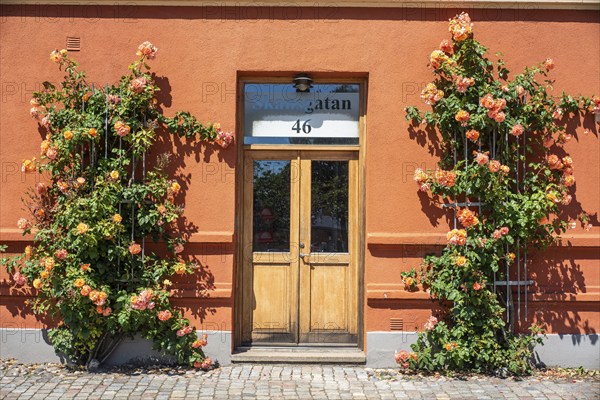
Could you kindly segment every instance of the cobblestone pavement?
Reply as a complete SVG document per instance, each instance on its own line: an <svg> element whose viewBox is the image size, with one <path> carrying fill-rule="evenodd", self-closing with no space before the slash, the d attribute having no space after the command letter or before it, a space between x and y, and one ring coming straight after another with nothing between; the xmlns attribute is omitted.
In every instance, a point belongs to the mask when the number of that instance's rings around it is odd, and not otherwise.
<svg viewBox="0 0 600 400"><path fill-rule="evenodd" d="M0 398L5 399L153 399L347 399L560 399L600 399L600 384L598 380L586 381L548 379L541 377L518 380L475 376L462 379L443 377L423 377L398 374L395 370L372 369L356 366L302 365L254 365L243 364L223 367L209 372L168 370L136 370L102 373L70 372L62 368L32 367L25 369L13 366L0 370Z"/></svg>

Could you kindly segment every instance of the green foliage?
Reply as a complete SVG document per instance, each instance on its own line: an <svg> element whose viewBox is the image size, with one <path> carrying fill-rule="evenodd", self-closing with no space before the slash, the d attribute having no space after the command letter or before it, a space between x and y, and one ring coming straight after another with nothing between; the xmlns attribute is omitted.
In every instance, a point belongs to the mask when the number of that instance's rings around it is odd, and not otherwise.
<svg viewBox="0 0 600 400"><path fill-rule="evenodd" d="M398 353L397 358L403 367L430 370L462 370L489 372L505 369L516 376L531 373L532 346L541 343L540 328L533 326L531 334L514 335L504 321L505 310L493 286L494 273L500 279L509 279L503 271L516 269L514 251L528 247L542 249L553 243L566 226L566 222L552 216L560 216L560 206L569 204L574 181L572 159L564 154L563 146L570 138L561 122L570 115L583 115L587 111L600 112L600 98L571 97L565 94L556 100L550 93L552 81L546 75L555 66L550 59L517 75L511 80L504 61L493 62L486 58L487 49L473 38L470 18L463 13L449 22L454 41L444 41L431 56L431 66L436 77L424 90L421 97L433 110L423 113L415 107L406 108L406 119L435 131L441 136L442 158L437 171L416 171L415 178L420 190L431 193L432 200L442 203L455 201L482 202L482 206L457 208L457 217L463 228L448 232L448 244L439 255L426 257L418 273L421 284L442 307L440 321L432 317L414 345L412 354ZM417 278L417 270L402 273L402 279Z"/></svg>
<svg viewBox="0 0 600 400"><path fill-rule="evenodd" d="M139 334L153 340L156 348L171 354L181 363L206 368L212 365L201 350L207 339L198 340L195 329L169 301L171 282L168 278L174 275L194 274L198 267L180 256L185 241L176 227L184 209L175 202L182 186L167 175L168 156L163 155L146 171L145 155L155 144L158 129L165 129L190 139L217 141L225 147L233 140L231 134L221 131L218 125L204 126L188 113L179 113L171 119L162 115L156 97L158 90L146 62L156 56L156 48L146 41L138 49L139 59L129 67L130 73L122 77L116 85L97 88L86 83L86 76L64 50L52 52L51 58L66 74L59 88L45 81L44 90L33 94L31 113L47 133L41 145L41 160L24 160L23 171L45 173L50 182L37 184L25 202L32 217L19 219L19 228L34 235L34 244L25 248L25 253L4 261L16 284L23 285L30 282L35 289L32 305L35 313L51 315L59 324L49 334L56 351L64 353L72 362L89 365L93 360L104 361L123 338ZM162 243L166 250L154 251L162 247L143 248L147 238Z"/></svg>

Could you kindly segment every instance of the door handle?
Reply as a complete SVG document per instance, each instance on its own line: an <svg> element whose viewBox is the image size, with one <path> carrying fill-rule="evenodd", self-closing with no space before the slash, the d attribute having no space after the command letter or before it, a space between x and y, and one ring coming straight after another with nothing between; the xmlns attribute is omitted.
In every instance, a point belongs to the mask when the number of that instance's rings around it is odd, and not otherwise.
<svg viewBox="0 0 600 400"><path fill-rule="evenodd" d="M305 258L310 256L310 253L304 253L300 252L299 255L306 264L310 263L309 258L308 260Z"/></svg>

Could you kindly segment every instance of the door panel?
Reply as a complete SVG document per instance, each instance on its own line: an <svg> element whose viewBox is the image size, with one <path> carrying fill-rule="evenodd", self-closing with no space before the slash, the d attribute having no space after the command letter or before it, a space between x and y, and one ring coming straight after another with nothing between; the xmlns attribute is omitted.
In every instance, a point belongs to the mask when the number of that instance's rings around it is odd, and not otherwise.
<svg viewBox="0 0 600 400"><path fill-rule="evenodd" d="M253 322L252 337L253 341L286 342L294 340L294 335L289 304L294 301L291 297L293 278L290 271L290 264L262 263L254 263L253 274L253 301L254 305L252 314Z"/></svg>
<svg viewBox="0 0 600 400"><path fill-rule="evenodd" d="M297 237L298 223L297 213L292 212L292 206L298 202L297 185L292 183L298 180L293 171L297 169L297 160L292 158L293 154L283 154L284 159L261 158L248 157L245 163L244 212L244 244L243 267L244 284L242 291L243 308L242 323L242 343L293 343L297 341L297 310L290 306L296 302L297 292L298 257L293 237Z"/></svg>
<svg viewBox="0 0 600 400"><path fill-rule="evenodd" d="M357 311L357 290L351 286L356 282L353 276L356 271L356 262L353 262L355 241L352 237L355 210L350 207L356 204L354 199L356 195L355 185L351 183L351 176L355 177L356 160L338 157L324 158L312 157L308 159L301 159L300 221L300 243L310 243L310 255L300 258L300 331L299 336L301 342L326 344L337 343L355 344L357 339L357 319L354 315Z"/></svg>

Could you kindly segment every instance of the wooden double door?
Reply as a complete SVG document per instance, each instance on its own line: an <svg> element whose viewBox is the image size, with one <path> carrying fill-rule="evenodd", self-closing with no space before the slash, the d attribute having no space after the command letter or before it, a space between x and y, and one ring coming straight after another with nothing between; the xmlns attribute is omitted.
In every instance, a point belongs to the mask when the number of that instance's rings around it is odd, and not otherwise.
<svg viewBox="0 0 600 400"><path fill-rule="evenodd" d="M242 288L241 305L241 344L280 345L285 346L302 344L323 345L356 345L358 337L358 276L357 272L358 246L358 153L351 151L265 151L247 150L244 156Z"/></svg>

